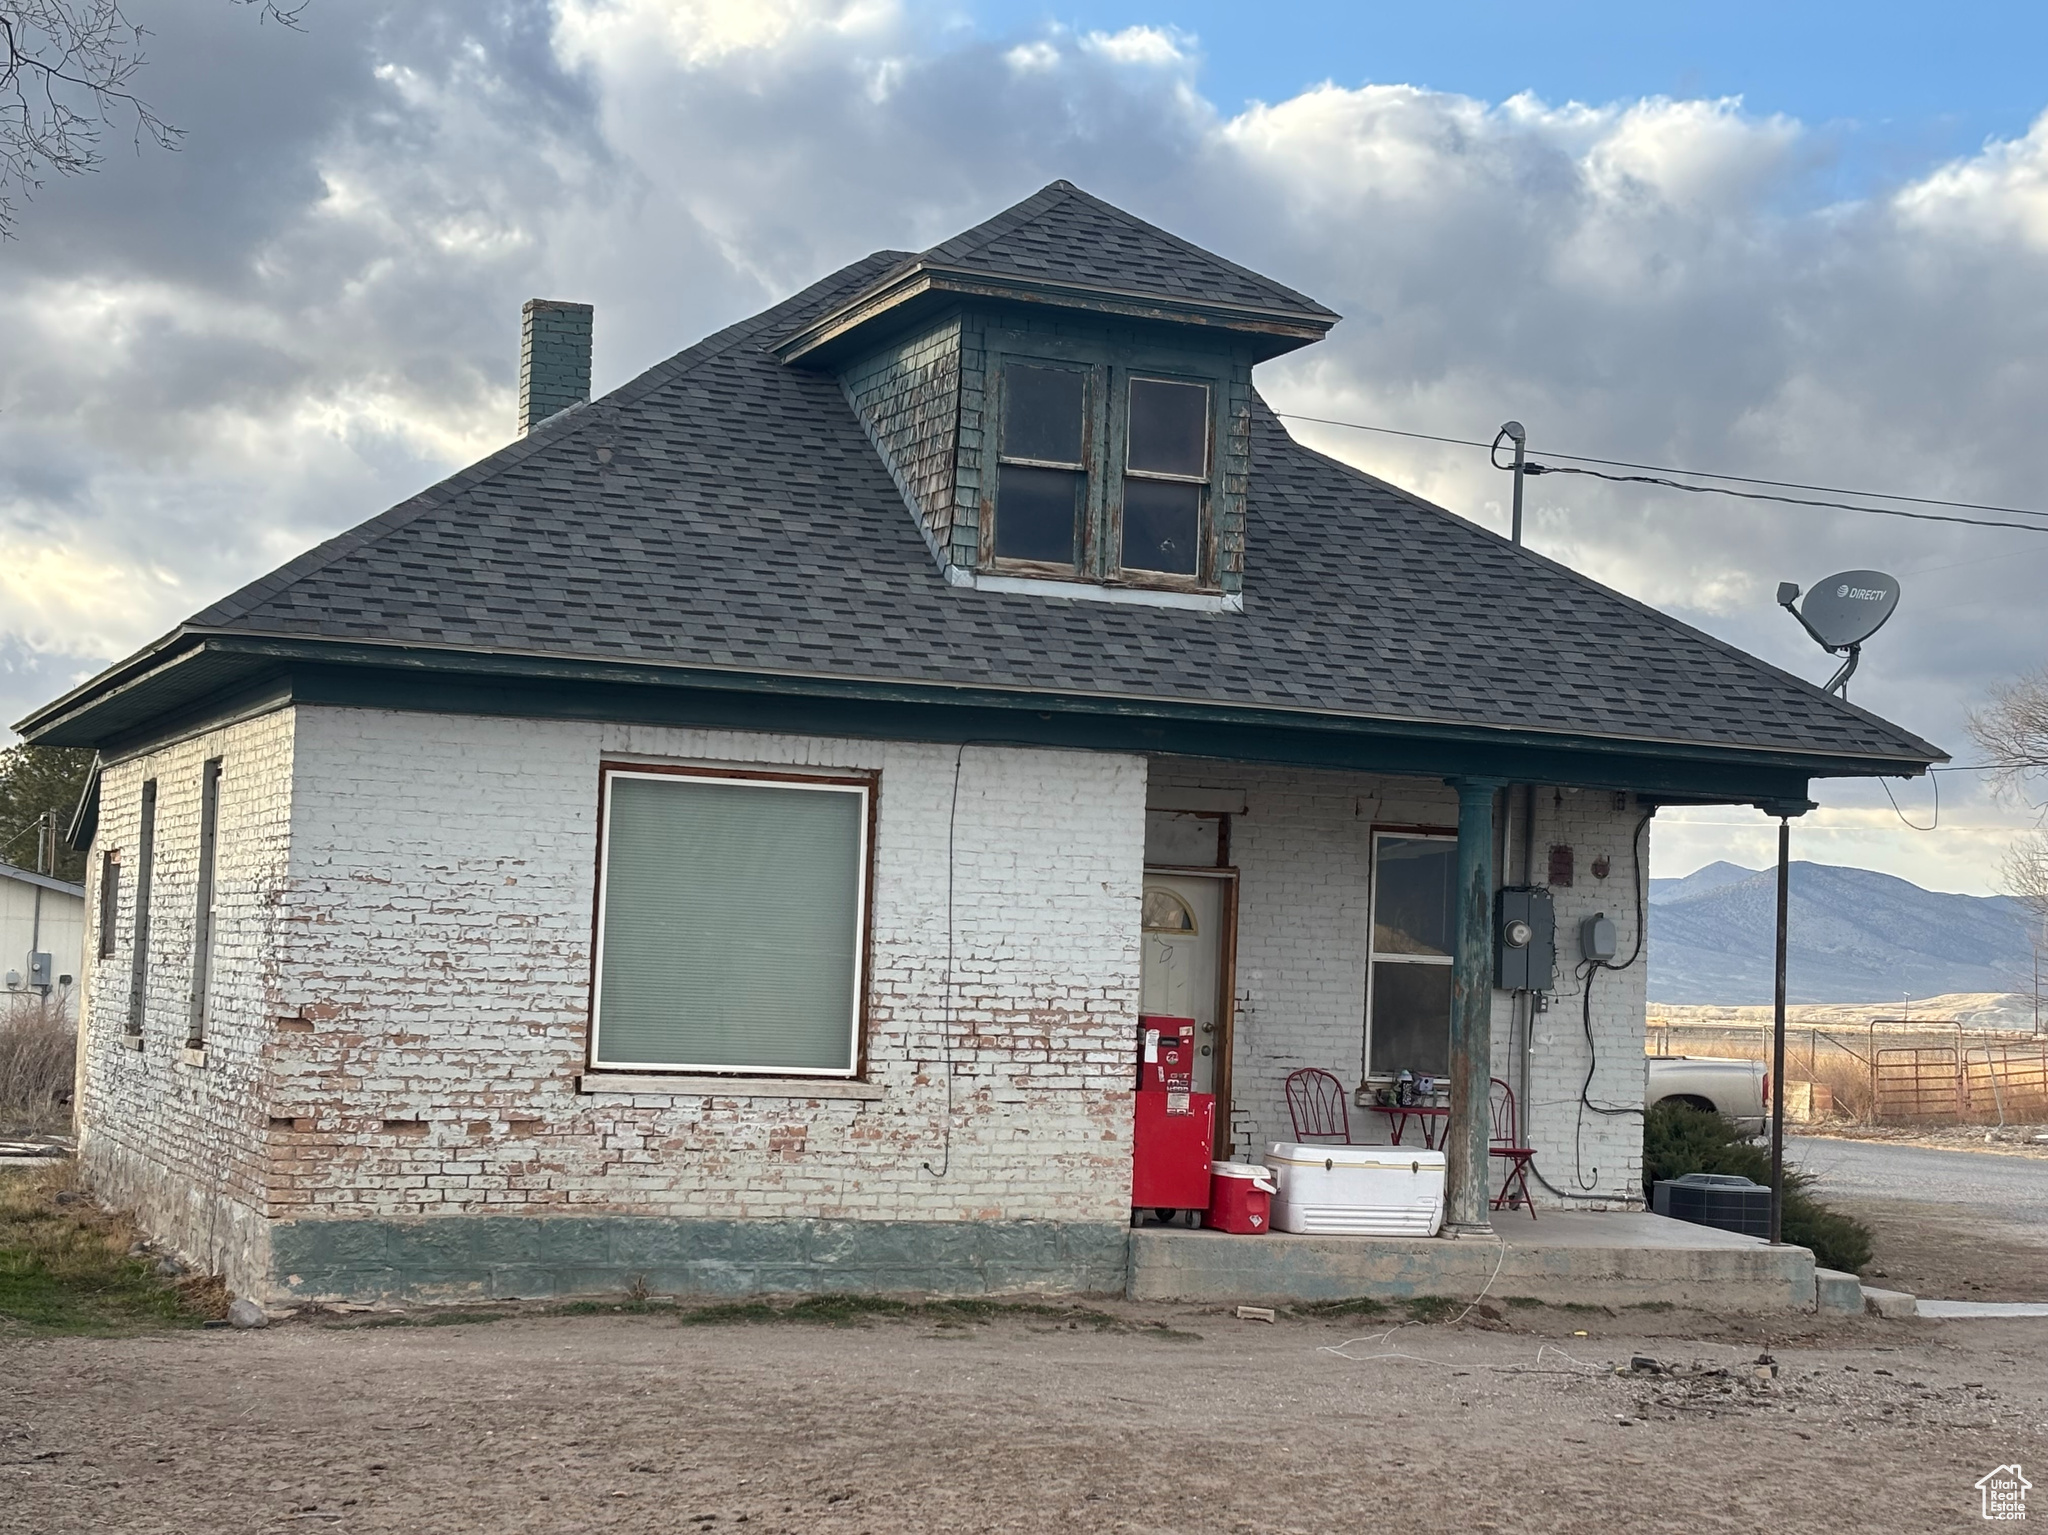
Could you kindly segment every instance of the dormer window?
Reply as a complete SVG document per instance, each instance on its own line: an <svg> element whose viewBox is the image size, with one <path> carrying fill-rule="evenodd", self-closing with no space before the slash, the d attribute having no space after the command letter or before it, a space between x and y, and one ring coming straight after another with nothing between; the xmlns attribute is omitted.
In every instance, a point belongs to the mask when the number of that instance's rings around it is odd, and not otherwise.
<svg viewBox="0 0 2048 1535"><path fill-rule="evenodd" d="M994 550L997 560L1055 567L1061 573L1071 573L1084 562L1084 525L1089 499L1088 453L1090 369L1012 362L1004 374L999 486L995 515Z"/></svg>
<svg viewBox="0 0 2048 1535"><path fill-rule="evenodd" d="M1128 388L1127 448L1122 501L1121 564L1124 570L1190 577L1200 576L1203 516L1209 463L1210 387L1205 384L1147 378L1131 378Z"/></svg>
<svg viewBox="0 0 2048 1535"><path fill-rule="evenodd" d="M1135 348L991 332L991 369L998 405L991 469L995 493L984 500L983 570L991 574L1184 591L1215 591L1218 586L1210 494L1226 362L1210 377L1188 376L1184 363L1207 361L1198 353L1162 369Z"/></svg>

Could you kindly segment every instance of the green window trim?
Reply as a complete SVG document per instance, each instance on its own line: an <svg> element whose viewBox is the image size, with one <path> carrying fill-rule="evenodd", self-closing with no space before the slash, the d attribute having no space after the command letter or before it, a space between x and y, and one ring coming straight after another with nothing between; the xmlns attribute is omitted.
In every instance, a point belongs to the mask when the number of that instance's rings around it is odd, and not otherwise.
<svg viewBox="0 0 2048 1535"><path fill-rule="evenodd" d="M983 435L978 570L985 574L1201 594L1235 590L1242 535L1242 467L1226 483L1225 464L1236 465L1239 446L1232 434L1234 360L1230 355L992 328L986 337L987 430ZM1011 379L1025 373L1051 374L1054 370L1083 375L1080 462L1060 452L1056 461L1012 443ZM1133 390L1203 390L1198 467L1170 468L1133 457ZM1066 475L1078 481L1073 559L1050 557L1053 482ZM1004 523L1005 474L1025 493L1018 509L1048 531L1044 538L1021 537ZM1126 531L1150 534L1145 553L1126 547Z"/></svg>
<svg viewBox="0 0 2048 1535"><path fill-rule="evenodd" d="M603 779L590 1057L592 1069L852 1079L862 1068L873 780L606 764Z"/></svg>

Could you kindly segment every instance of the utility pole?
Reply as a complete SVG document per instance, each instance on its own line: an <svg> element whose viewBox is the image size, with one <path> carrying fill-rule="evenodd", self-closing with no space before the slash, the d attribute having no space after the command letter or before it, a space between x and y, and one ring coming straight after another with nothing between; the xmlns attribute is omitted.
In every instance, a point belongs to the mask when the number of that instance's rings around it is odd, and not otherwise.
<svg viewBox="0 0 2048 1535"><path fill-rule="evenodd" d="M1771 1140L1770 1144L1771 1196L1769 1218L1769 1241L1773 1246L1782 1242L1783 1192L1783 1124L1785 1085L1786 1019L1789 880L1789 819L1781 814L1778 843L1773 1050L1771 1078Z"/></svg>
<svg viewBox="0 0 2048 1535"><path fill-rule="evenodd" d="M1504 438L1512 443L1514 454L1512 466L1513 478L1512 499L1511 542L1519 546L1523 541L1523 500L1525 473L1526 431L1521 422L1511 420L1505 423L1498 432L1493 446L1496 450Z"/></svg>

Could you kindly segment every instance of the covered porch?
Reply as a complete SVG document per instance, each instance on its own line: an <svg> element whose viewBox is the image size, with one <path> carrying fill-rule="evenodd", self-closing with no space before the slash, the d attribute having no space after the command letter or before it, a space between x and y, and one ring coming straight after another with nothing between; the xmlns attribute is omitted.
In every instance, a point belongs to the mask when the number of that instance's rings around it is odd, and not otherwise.
<svg viewBox="0 0 2048 1535"><path fill-rule="evenodd" d="M1536 1151L1529 1187L1540 1210L1639 1210L1647 954L1641 939L1654 796L1628 789L1510 782L1505 776L1442 778L1154 757L1148 782L1140 1013L1195 1018L1199 1053L1194 1087L1216 1098L1216 1157L1258 1163L1272 1144L1300 1138L1287 1084L1299 1072L1325 1073L1338 1101L1338 1134L1356 1145L1428 1142L1447 1154L1446 1232L1483 1234L1500 1218L1532 1225L1528 1210L1492 1211L1506 1167L1489 1150L1505 1129L1496 1110L1512 1098L1513 1138ZM1495 904L1502 890L1533 891L1554 918L1554 948L1531 973L1501 970ZM1611 924L1617 950L1605 964L1582 960L1578 929L1596 915ZM1420 1112L1395 1113L1382 1103L1405 1073L1436 1091Z"/></svg>

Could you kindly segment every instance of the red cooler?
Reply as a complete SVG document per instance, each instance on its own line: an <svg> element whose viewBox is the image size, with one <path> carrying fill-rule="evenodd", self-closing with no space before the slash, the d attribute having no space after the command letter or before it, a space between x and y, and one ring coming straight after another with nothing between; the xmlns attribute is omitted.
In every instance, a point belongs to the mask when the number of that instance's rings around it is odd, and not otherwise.
<svg viewBox="0 0 2048 1535"><path fill-rule="evenodd" d="M1210 1199L1203 1222L1209 1229L1236 1234L1262 1234L1270 1230L1270 1205L1276 1186L1267 1167L1257 1165L1218 1161L1211 1163Z"/></svg>

